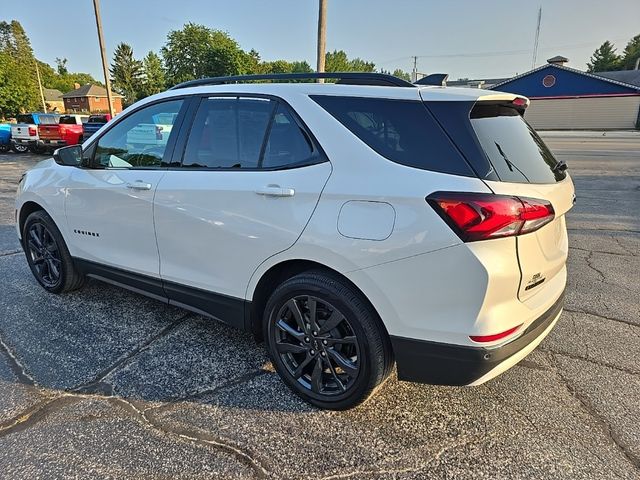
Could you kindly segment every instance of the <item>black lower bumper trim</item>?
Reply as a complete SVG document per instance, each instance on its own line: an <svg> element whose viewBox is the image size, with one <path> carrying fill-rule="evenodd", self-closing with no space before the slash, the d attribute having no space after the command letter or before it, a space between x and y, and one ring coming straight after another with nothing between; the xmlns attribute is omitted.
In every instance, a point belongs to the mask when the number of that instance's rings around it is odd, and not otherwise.
<svg viewBox="0 0 640 480"><path fill-rule="evenodd" d="M467 385L480 378L504 361L524 348L541 335L553 321L561 310L564 303L564 292L553 305L527 328L524 333L514 340L500 347L495 348L473 347L449 344L391 336L391 340L396 360L399 380L438 385Z"/></svg>

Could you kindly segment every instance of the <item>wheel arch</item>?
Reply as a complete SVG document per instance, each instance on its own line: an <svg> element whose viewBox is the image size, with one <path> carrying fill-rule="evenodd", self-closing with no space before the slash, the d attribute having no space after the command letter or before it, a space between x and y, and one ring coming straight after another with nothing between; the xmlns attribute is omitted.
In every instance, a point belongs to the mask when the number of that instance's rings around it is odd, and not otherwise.
<svg viewBox="0 0 640 480"><path fill-rule="evenodd" d="M262 325L264 308L271 294L281 283L294 276L307 271L320 271L339 278L355 290L360 293L375 314L376 320L388 340L389 333L378 311L362 289L347 277L335 269L314 260L302 259L287 259L273 265L266 270L258 280L251 296L251 305L247 313L246 319L248 327L258 341L263 340Z"/></svg>
<svg viewBox="0 0 640 480"><path fill-rule="evenodd" d="M18 214L17 222L19 231L20 239L22 239L22 234L26 220L28 216L37 211L44 211L50 216L49 212L39 203L32 200L28 200L21 205Z"/></svg>

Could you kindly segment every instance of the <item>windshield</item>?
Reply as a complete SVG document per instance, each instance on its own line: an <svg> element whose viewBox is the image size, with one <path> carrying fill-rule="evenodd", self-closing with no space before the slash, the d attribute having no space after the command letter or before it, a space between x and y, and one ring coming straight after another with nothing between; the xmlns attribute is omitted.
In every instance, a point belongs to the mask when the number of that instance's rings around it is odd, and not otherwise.
<svg viewBox="0 0 640 480"><path fill-rule="evenodd" d="M476 104L471 113L471 123L481 145L501 181L520 183L553 183L563 180L566 176L565 170L558 168L558 162L540 137L522 117L516 109L502 105L490 104L486 105Z"/></svg>
<svg viewBox="0 0 640 480"><path fill-rule="evenodd" d="M107 119L106 115L91 115L88 120L88 123L107 123L108 119Z"/></svg>
<svg viewBox="0 0 640 480"><path fill-rule="evenodd" d="M76 124L76 118L72 116L61 116L60 119L59 123L62 124Z"/></svg>

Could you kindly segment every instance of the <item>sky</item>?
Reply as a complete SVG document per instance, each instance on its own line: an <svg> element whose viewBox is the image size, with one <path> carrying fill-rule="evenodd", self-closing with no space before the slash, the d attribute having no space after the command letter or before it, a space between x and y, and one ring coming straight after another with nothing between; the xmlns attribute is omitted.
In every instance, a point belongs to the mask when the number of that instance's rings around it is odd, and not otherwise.
<svg viewBox="0 0 640 480"><path fill-rule="evenodd" d="M328 0L327 51L343 49L350 56L375 62L377 68L411 70L416 55L418 71L424 73L449 73L450 79L508 77L531 69L538 8L542 6L542 18L536 67L557 54L570 58L569 66L584 70L593 51L606 40L612 41L621 53L629 38L640 33L640 0L482 0ZM102 19L107 53L110 60L117 43L124 42L132 46L136 57L141 58L151 50L158 51L165 43L167 33L191 22L226 31L246 50L256 49L264 60L306 60L315 67L318 0L101 0ZM0 0L0 20L19 20L27 31L37 58L54 66L56 57L67 58L69 71L90 73L101 80L102 74L92 0Z"/></svg>

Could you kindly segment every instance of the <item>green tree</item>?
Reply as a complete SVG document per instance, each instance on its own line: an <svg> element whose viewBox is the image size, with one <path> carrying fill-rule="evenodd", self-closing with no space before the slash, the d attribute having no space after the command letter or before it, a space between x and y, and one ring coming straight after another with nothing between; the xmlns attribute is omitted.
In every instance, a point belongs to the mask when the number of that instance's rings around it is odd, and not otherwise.
<svg viewBox="0 0 640 480"><path fill-rule="evenodd" d="M167 84L171 85L196 78L242 74L249 72L257 66L257 52L245 52L239 47L238 43L225 32L218 30L211 29L205 26L187 22L182 29L169 32L165 46L161 50L166 69Z"/></svg>
<svg viewBox="0 0 640 480"><path fill-rule="evenodd" d="M640 35L635 35L627 44L622 54L621 65L621 69L625 70L629 70L635 68L635 63L640 56Z"/></svg>
<svg viewBox="0 0 640 480"><path fill-rule="evenodd" d="M375 63L366 61L359 58L349 59L346 53L342 50L334 50L333 52L329 52L326 54L325 65L325 70L328 72L373 72L375 69Z"/></svg>
<svg viewBox="0 0 640 480"><path fill-rule="evenodd" d="M408 72L406 72L401 69L397 69L393 71L392 75L405 80L407 81L411 81L411 74Z"/></svg>
<svg viewBox="0 0 640 480"><path fill-rule="evenodd" d="M56 60L56 69L58 74L62 76L67 75L69 72L67 68L67 64L68 60L65 58L60 58L56 57L55 62Z"/></svg>
<svg viewBox="0 0 640 480"><path fill-rule="evenodd" d="M14 20L10 22L0 21L0 116L13 116L23 111L41 109L42 107L39 95L36 77L36 63L30 43L25 31L18 21Z"/></svg>
<svg viewBox="0 0 640 480"><path fill-rule="evenodd" d="M133 50L128 44L120 43L116 48L110 70L112 83L114 89L124 96L124 104L129 105L133 103L140 97L142 84L143 66L143 62L134 58Z"/></svg>
<svg viewBox="0 0 640 480"><path fill-rule="evenodd" d="M157 54L152 51L151 50L143 60L143 77L141 91L141 96L145 97L164 91L166 86L165 74L161 59Z"/></svg>
<svg viewBox="0 0 640 480"><path fill-rule="evenodd" d="M596 49L587 65L587 72L598 72L616 70L620 69L620 56L616 52L614 45L610 41L606 41L597 49Z"/></svg>

